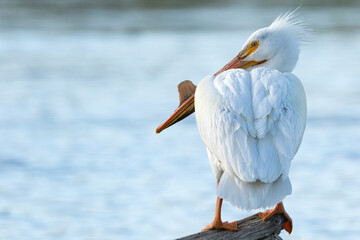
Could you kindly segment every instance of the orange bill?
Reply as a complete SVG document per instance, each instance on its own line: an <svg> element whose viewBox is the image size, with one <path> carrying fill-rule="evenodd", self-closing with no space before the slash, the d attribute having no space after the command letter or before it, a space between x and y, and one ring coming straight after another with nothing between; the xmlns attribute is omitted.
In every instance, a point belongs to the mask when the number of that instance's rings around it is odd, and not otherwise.
<svg viewBox="0 0 360 240"><path fill-rule="evenodd" d="M161 125L156 129L156 134L160 133L163 130L180 121L190 115L195 111L194 100L194 96L196 88L196 87L191 81L187 80L185 80L178 85L179 98L179 102L180 102L179 106L171 116Z"/></svg>

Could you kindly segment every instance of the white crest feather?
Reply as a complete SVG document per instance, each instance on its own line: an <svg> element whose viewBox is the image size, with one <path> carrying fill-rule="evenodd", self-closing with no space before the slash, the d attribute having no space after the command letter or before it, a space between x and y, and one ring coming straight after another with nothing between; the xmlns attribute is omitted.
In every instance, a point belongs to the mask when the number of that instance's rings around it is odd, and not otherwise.
<svg viewBox="0 0 360 240"><path fill-rule="evenodd" d="M286 12L287 13L282 14L274 20L272 24L268 28L274 31L286 31L288 34L293 35L294 39L298 40L299 45L303 45L308 43L310 40L311 31L307 26L304 21L303 17L300 17L297 11L300 7L300 6L294 10Z"/></svg>

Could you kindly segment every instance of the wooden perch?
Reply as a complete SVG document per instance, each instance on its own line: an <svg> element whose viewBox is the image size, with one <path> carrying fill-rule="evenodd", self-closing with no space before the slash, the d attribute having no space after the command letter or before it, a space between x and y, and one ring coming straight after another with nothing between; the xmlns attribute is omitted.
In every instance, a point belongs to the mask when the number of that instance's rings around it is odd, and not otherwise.
<svg viewBox="0 0 360 240"><path fill-rule="evenodd" d="M278 235L282 229L284 229L283 225L286 221L284 216L279 214L275 215L268 220L263 223L256 213L255 215L249 217L238 221L238 225L239 231L233 232L222 230L212 230L201 232L178 239L183 240L191 240L195 239L202 240L230 240L228 239L237 240L276 240L274 239L282 240Z"/></svg>

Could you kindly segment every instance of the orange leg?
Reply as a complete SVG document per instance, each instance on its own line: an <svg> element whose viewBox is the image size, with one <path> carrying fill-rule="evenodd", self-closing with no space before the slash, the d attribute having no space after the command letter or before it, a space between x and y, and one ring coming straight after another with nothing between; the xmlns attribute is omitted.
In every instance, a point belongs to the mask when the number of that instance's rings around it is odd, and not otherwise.
<svg viewBox="0 0 360 240"><path fill-rule="evenodd" d="M283 226L288 233L291 234L293 226L292 220L288 214L285 210L285 209L282 202L281 202L277 204L274 209L265 211L266 212L259 212L258 215L263 221L265 221L269 219L275 214L283 214L288 221L284 224L283 225Z"/></svg>
<svg viewBox="0 0 360 240"><path fill-rule="evenodd" d="M238 231L237 224L236 220L235 222L227 223L229 222L222 222L221 219L221 210L223 199L217 197L216 207L215 211L215 215L214 219L211 224L207 225L204 229L200 230L203 231L213 229L223 229L231 231ZM217 187L219 183L220 182L217 182Z"/></svg>

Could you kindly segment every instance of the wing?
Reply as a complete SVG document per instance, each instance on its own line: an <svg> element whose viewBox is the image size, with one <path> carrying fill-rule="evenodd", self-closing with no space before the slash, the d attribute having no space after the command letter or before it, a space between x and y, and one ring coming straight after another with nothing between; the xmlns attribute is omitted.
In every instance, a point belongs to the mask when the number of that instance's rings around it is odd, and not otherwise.
<svg viewBox="0 0 360 240"><path fill-rule="evenodd" d="M207 93L207 103L212 99L212 109L207 111L207 119L197 118L201 135L205 144L211 153L217 157L224 170L246 182L254 182L258 180L265 182L273 182L281 176L287 176L291 161L300 145L305 126L306 112L306 103L304 91L300 82L294 75L281 73L275 70L263 68L257 68L249 72L242 70L229 70L217 76L213 81L213 89Z"/></svg>

